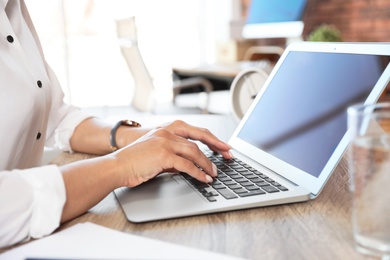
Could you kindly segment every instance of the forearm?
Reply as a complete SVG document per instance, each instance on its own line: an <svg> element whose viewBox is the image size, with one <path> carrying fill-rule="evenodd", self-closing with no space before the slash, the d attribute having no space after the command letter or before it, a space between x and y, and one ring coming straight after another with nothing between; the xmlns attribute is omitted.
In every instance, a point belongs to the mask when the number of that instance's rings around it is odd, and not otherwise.
<svg viewBox="0 0 390 260"><path fill-rule="evenodd" d="M70 141L71 146L74 151L79 152L99 155L103 155L111 152L110 141L110 133L112 125L105 122L96 118L90 118L85 120L78 125L75 130ZM121 148L134 141L143 135L149 130L141 128L131 128L122 126L117 130L116 139L119 148Z"/></svg>
<svg viewBox="0 0 390 260"><path fill-rule="evenodd" d="M62 215L61 222L67 221L82 214L95 205L105 197L113 190L119 187L123 186L122 179L118 175L117 164L114 159L106 156L80 161L60 167L64 181L66 190L66 202L64 206Z"/></svg>

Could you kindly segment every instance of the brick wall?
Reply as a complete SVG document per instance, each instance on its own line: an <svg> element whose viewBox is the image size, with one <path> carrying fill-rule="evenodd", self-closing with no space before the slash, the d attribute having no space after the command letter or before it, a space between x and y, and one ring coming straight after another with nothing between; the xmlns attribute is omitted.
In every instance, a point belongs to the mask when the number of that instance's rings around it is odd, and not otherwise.
<svg viewBox="0 0 390 260"><path fill-rule="evenodd" d="M342 35L343 41L376 42L390 42L390 0L307 0L307 4L303 18L305 25L305 27L303 35L305 39L313 29L322 24L330 24L336 26L340 31Z"/></svg>

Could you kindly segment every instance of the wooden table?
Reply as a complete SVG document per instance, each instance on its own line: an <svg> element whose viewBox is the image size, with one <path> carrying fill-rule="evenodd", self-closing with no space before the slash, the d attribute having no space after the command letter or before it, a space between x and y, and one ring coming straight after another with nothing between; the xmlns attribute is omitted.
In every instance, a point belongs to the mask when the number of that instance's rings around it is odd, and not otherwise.
<svg viewBox="0 0 390 260"><path fill-rule="evenodd" d="M308 202L285 205L190 217L139 224L128 222L116 200L115 195L112 193L87 213L61 226L59 230L61 230L81 222L91 222L114 229L134 234L216 252L252 259L370 259L354 251L350 216L351 212L350 197L348 186L347 164L343 159L318 198ZM64 153L53 162L62 164L88 158L91 156L80 154L70 154Z"/></svg>
<svg viewBox="0 0 390 260"><path fill-rule="evenodd" d="M347 165L345 157L340 163L321 194L314 200L307 202L222 213L151 222L142 224L135 224L127 221L113 193L110 194L97 205L83 215L60 226L59 231L76 224L89 221L106 227L137 235L202 249L250 259L372 259L356 252L353 246L351 219L351 201L348 183ZM75 161L90 158L90 155L63 153L52 162L60 165ZM216 123L214 127L219 125L215 116L208 119ZM234 125L230 123L230 130L225 134L225 138ZM223 117L218 120L227 121Z"/></svg>

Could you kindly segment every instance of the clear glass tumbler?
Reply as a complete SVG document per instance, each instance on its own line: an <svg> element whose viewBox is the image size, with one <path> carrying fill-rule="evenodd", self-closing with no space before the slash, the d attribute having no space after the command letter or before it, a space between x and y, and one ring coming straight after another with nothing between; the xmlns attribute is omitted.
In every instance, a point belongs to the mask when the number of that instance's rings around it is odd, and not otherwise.
<svg viewBox="0 0 390 260"><path fill-rule="evenodd" d="M380 256L384 259L390 259L390 103L378 103L370 105L355 105L348 108L348 125L351 136L351 143L349 151L349 163L348 167L350 174L353 207L352 208L352 217L353 233L356 249L360 252L371 255Z"/></svg>

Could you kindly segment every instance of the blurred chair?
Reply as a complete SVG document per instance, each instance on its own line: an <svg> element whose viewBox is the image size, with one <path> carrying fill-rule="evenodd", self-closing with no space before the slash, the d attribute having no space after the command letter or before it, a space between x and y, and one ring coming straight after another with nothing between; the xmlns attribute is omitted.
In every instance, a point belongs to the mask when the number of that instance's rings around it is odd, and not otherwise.
<svg viewBox="0 0 390 260"><path fill-rule="evenodd" d="M267 59L271 61L272 62L276 62L284 52L284 48L277 46L253 46L248 48L244 54L243 60L256 60Z"/></svg>
<svg viewBox="0 0 390 260"><path fill-rule="evenodd" d="M276 63L282 55L284 51L284 48L277 46L253 46L248 48L244 54L243 59L244 62L249 61L252 66L257 67L263 70L269 75Z"/></svg>
<svg viewBox="0 0 390 260"><path fill-rule="evenodd" d="M122 54L126 62L133 77L135 88L133 97L131 102L135 109L144 112L151 112L156 113L157 97L155 97L155 89L153 81L145 64L139 49L138 44L135 17L131 17L123 19L116 20L117 34L120 47ZM192 111L198 111L198 113L208 113L209 94L213 88L209 80L201 77L195 77L186 79L172 81L172 90L173 100L172 105L176 106L176 101L181 90L200 86L203 90L203 93L195 93L191 94L195 100L199 99L198 95L203 94L201 97L202 102L197 102L197 106L196 110L192 109Z"/></svg>

